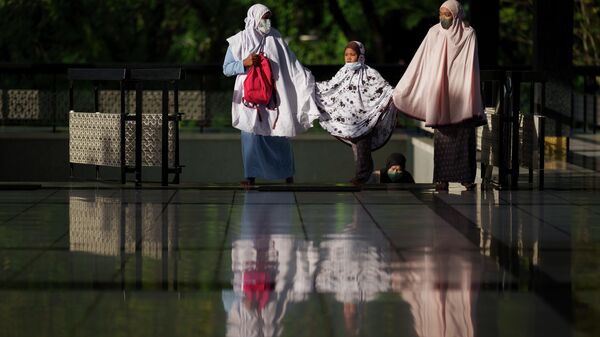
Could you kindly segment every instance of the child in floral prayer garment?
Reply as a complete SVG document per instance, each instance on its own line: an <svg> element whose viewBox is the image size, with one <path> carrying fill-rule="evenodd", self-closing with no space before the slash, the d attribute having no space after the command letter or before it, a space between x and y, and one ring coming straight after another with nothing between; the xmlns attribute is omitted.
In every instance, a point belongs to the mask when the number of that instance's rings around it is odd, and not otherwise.
<svg viewBox="0 0 600 337"><path fill-rule="evenodd" d="M320 125L332 135L347 144L352 146L355 162L355 175L351 182L357 185L365 184L369 179L373 170L373 162L371 152L383 147L389 139L396 124L397 109L391 102L393 89L379 73L365 64L365 49L362 43L358 41L350 41L345 49L344 54L345 64L331 80L317 83L316 91L317 95L317 104L321 113Z"/></svg>

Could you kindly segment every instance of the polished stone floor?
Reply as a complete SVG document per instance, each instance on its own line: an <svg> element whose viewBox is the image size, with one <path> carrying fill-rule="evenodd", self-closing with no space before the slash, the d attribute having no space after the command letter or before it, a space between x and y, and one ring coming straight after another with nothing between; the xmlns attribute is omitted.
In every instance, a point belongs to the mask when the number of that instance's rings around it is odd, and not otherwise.
<svg viewBox="0 0 600 337"><path fill-rule="evenodd" d="M186 189L41 189L29 191L0 191L0 336L468 336L600 336L600 192L591 190L503 191L463 191L454 185L449 193L435 193L430 190L339 192L274 192Z"/></svg>

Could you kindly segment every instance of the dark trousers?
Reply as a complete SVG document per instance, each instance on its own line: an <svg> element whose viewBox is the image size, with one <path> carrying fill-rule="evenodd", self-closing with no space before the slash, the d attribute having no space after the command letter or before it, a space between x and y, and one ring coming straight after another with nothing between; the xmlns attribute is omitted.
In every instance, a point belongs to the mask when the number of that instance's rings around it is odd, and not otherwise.
<svg viewBox="0 0 600 337"><path fill-rule="evenodd" d="M371 176L374 166L372 158L371 150L371 146L372 140L371 133L370 133L352 140L353 145L352 146L354 154L355 162L355 179L361 182L367 182Z"/></svg>

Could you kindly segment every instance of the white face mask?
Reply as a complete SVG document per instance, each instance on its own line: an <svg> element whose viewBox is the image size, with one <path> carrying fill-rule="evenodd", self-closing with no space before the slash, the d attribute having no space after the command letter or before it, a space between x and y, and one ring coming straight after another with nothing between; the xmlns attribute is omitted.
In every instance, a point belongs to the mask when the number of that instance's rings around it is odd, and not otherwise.
<svg viewBox="0 0 600 337"><path fill-rule="evenodd" d="M354 71L360 69L362 67L362 63L360 62L354 62L352 63L346 63L345 66L347 68Z"/></svg>
<svg viewBox="0 0 600 337"><path fill-rule="evenodd" d="M271 29L271 23L270 19L261 19L259 22L258 27L258 29L262 34L266 34L265 35L269 33Z"/></svg>

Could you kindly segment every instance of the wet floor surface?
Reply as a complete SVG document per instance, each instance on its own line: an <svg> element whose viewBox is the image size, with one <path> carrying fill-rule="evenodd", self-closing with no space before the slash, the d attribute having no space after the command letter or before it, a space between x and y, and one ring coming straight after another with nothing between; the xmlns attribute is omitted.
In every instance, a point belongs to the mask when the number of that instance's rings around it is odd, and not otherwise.
<svg viewBox="0 0 600 337"><path fill-rule="evenodd" d="M199 190L43 189L31 191L0 191L0 336L436 336L600 336L600 191L489 191L434 193L427 191L299 192L267 192L223 190Z"/></svg>

